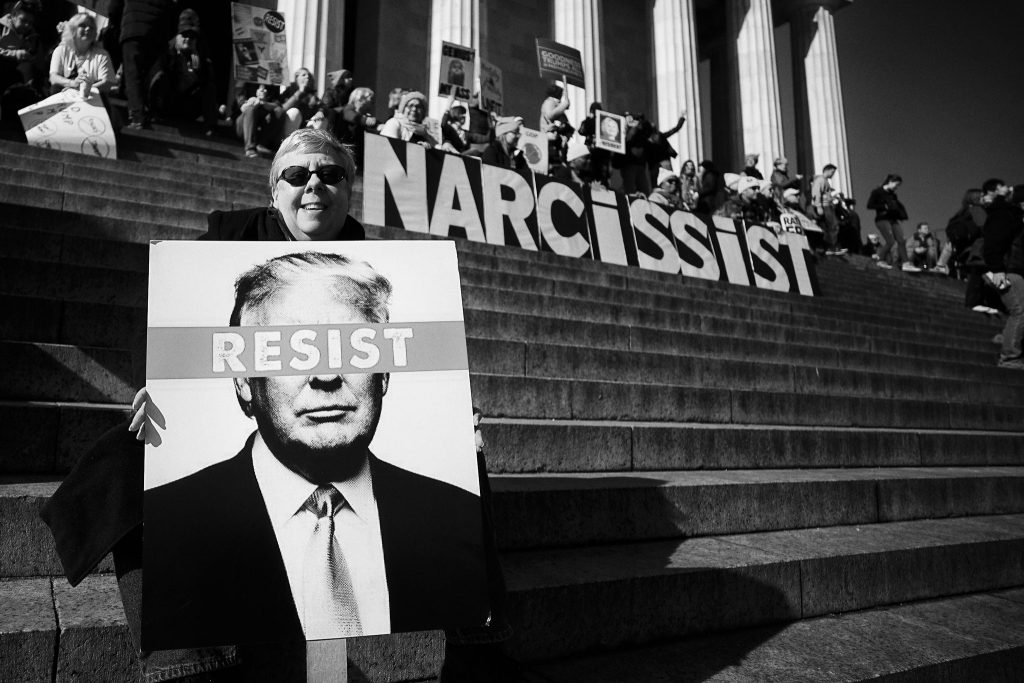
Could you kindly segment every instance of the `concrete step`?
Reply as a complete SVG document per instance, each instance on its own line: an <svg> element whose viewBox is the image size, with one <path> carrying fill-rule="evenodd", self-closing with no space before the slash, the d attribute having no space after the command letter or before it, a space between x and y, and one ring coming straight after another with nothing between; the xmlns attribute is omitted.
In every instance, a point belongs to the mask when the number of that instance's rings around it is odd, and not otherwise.
<svg viewBox="0 0 1024 683"><path fill-rule="evenodd" d="M494 529L500 549L517 550L689 538L705 536L941 518L1024 513L1024 467L888 468L801 470L742 470L691 472L627 472L492 476ZM58 485L58 481L23 476L0 478L0 578L58 575L63 572L49 531L37 515ZM109 571L111 565L106 561L98 571Z"/></svg>
<svg viewBox="0 0 1024 683"><path fill-rule="evenodd" d="M251 182L267 182L270 163L263 160L248 160L252 163L228 161L209 163L195 153L188 159L178 159L158 148L140 152L129 150L118 150L125 154L120 159L107 159L68 152L62 152L8 141L0 140L0 150L22 156L47 161L58 161L104 169L116 170L134 167L143 175L154 174L157 178L167 173L177 173L179 177L213 176L237 182L241 177Z"/></svg>
<svg viewBox="0 0 1024 683"><path fill-rule="evenodd" d="M108 403L130 403L138 388L143 385L145 376L144 359L141 354L116 349L37 343L0 341L0 356L6 360L0 372L0 400L21 400Z"/></svg>
<svg viewBox="0 0 1024 683"><path fill-rule="evenodd" d="M146 312L143 308L62 300L39 297L25 297L0 294L0 338L9 341L40 342L110 348L122 348L144 351L146 340Z"/></svg>
<svg viewBox="0 0 1024 683"><path fill-rule="evenodd" d="M148 244L150 240L194 239L206 231L206 218L204 213L201 227L188 228L157 224L141 220L77 213L62 210L60 204L48 206L32 206L14 202L0 201L0 228L14 228L18 230L37 229L44 239L51 235L67 235L107 241L115 240L140 244ZM63 196L58 193L53 193L55 200Z"/></svg>
<svg viewBox="0 0 1024 683"><path fill-rule="evenodd" d="M978 378L1014 384L1015 375L995 371L991 359L996 351L988 340L977 340L976 350L950 355L948 343L933 343L930 335L924 343L915 341L918 337L885 327L862 325L858 334L832 328L840 324L852 329L853 323L831 321L823 330L820 317L804 316L798 320L814 327L801 327L787 324L787 315L765 312L755 315L746 309L732 307L707 315L628 305L587 305L570 298L505 292L464 284L465 305L505 335L512 334L533 342L525 333L540 329L558 329L561 337L585 326L604 325L621 339L629 334L631 347L653 351L686 346L686 337L676 338L677 331L690 333L692 344L718 344L714 337L725 338L723 346L735 348L748 357L760 357L764 351L798 355L805 346L815 346L826 353L853 348L875 368L891 371L895 362L901 372L937 377L961 378L970 365L947 371L941 369L946 362L972 361L980 372L992 373ZM64 242L34 239L31 231L11 229L0 244L28 258L1 259L0 291L4 294L120 305L144 305L147 277L137 269L145 264L139 248L123 248L107 254L103 246L112 242L63 235ZM130 274L105 266L118 261L122 252ZM549 322L539 323L533 312L544 309ZM839 352L844 367L853 360Z"/></svg>
<svg viewBox="0 0 1024 683"><path fill-rule="evenodd" d="M475 372L570 380L593 380L686 386L715 387L803 393L819 395L881 397L1024 404L1024 383L1010 383L1016 377L993 373L995 381L982 381L972 376L973 367L967 366L958 373L946 373L941 365L931 369L932 377L918 375L898 357L891 357L891 363L873 368L841 367L763 357L755 343L748 343L741 360L692 354L685 347L663 353L635 350L608 350L577 346L544 344L540 342L512 342L469 338L470 368Z"/></svg>
<svg viewBox="0 0 1024 683"><path fill-rule="evenodd" d="M606 352L562 346L469 340L474 399L490 413L501 417L546 417L566 419L645 419L706 422L808 424L843 426L907 426L929 428L1020 429L1018 410L1024 405L1024 392L1017 387L963 382L955 387L915 377L766 363L622 352ZM0 352L7 361L0 371L0 399L128 403L145 378L143 348L133 350L33 342L0 341ZM512 392L530 392L529 396L508 396ZM705 398L711 405L694 405ZM899 424L897 415L910 421Z"/></svg>
<svg viewBox="0 0 1024 683"><path fill-rule="evenodd" d="M871 427L925 429L974 429L1016 431L1020 429L1021 405L989 404L955 401L898 399L840 395L817 396L768 390L749 390L627 382L573 381L476 373L471 376L474 400L486 414L501 417L544 419L716 423L747 425L763 424L832 427Z"/></svg>
<svg viewBox="0 0 1024 683"><path fill-rule="evenodd" d="M127 425L128 405L27 401L0 401L0 424L18 427L0 430L0 474L60 475L68 472L74 464L102 434L118 425Z"/></svg>
<svg viewBox="0 0 1024 683"><path fill-rule="evenodd" d="M834 395L945 400L1017 404L1024 395L1024 387L1005 382L1005 374L992 367L993 378L988 381L974 378L972 365L948 371L936 364L931 377L920 377L899 358L893 358L887 367L877 363L875 369L831 367L823 364L766 358L752 361L692 354L686 348L670 353L607 349L468 337L470 368L475 372L551 379L638 382L676 386L716 387ZM0 338L38 345L41 355L67 358L77 355L96 357L95 347L107 349L106 359L122 353L129 360L144 357L146 327L142 308L25 297L0 296ZM55 381L63 386L64 372L53 378L42 368L35 377L38 391L47 391L44 386ZM755 357L760 350L752 342L738 357ZM20 345L12 350L15 356L29 352ZM50 394L21 398L56 398ZM51 346L71 347L57 352ZM86 362L75 367L90 368ZM75 351L78 346L93 348ZM120 400L107 395L104 400Z"/></svg>
<svg viewBox="0 0 1024 683"><path fill-rule="evenodd" d="M1024 515L920 521L746 534L611 546L506 553L503 562L509 589L511 619L516 631L513 650L523 657L545 659L697 635L775 624L898 603L1024 586Z"/></svg>
<svg viewBox="0 0 1024 683"><path fill-rule="evenodd" d="M611 472L724 469L829 468L1024 465L1024 434L1016 432L887 429L856 427L832 427L777 425L720 425L716 424L507 419L487 416L482 429L487 446L487 460L489 472L536 473Z"/></svg>
<svg viewBox="0 0 1024 683"><path fill-rule="evenodd" d="M144 186L134 183L130 185L122 184L106 183L96 177L85 181L79 178L63 176L56 178L49 175L28 170L20 170L14 182L8 184L10 188L26 196L39 189L59 191L68 194L87 194L93 197L133 202L152 210L154 214L163 209L194 211L208 213L216 209L223 210L231 210L232 202L224 198L224 189L204 185L204 190L216 191L222 196L216 199L203 195L208 192L171 192L153 187L159 183L146 182Z"/></svg>
<svg viewBox="0 0 1024 683"><path fill-rule="evenodd" d="M786 305L805 312L813 312L827 316L835 316L836 297L799 297L750 287L698 286L695 279L674 277L633 268L621 268L601 270L582 269L572 259L562 259L573 264L559 267L545 262L511 257L514 249L507 249L502 253L496 255L465 250L460 251L460 266L480 270L480 278L490 275L498 280L505 277L524 276L536 276L555 292L572 282L633 291L658 294L681 291L701 292L711 302L731 303L737 305ZM963 293L953 297L947 295L934 299L916 296L911 300L888 301L884 307L863 299L864 287L857 287L862 297L841 299L843 310L902 320L904 316L962 319L966 312L959 306L950 307L951 301L962 301ZM876 286L881 291L885 291L884 282Z"/></svg>
<svg viewBox="0 0 1024 683"><path fill-rule="evenodd" d="M995 347L962 350L953 357L948 350L913 344L904 340L886 340L835 335L824 339L819 335L809 340L800 328L760 325L736 326L732 334L714 334L699 327L707 318L695 322L697 329L666 329L585 322L570 319L507 313L469 308L465 312L468 333L477 337L532 343L550 343L620 351L630 350L666 353L684 353L690 356L742 359L757 358L801 365L878 371L898 368L900 372L933 378L963 378L1014 384L1015 376L998 369L991 362ZM709 323L709 327L720 327L729 321Z"/></svg>
<svg viewBox="0 0 1024 683"><path fill-rule="evenodd" d="M530 672L548 683L594 683L703 681L709 683L811 683L825 680L846 683L874 680L927 681L985 681L989 683L1018 682L1024 663L1024 590L1012 589L979 593L804 620L785 625L778 625L533 665Z"/></svg>
<svg viewBox="0 0 1024 683"><path fill-rule="evenodd" d="M920 468L885 468L798 470L718 470L698 472L633 472L503 475L491 477L495 528L500 547L507 550L604 544L820 527L1024 512L1024 467Z"/></svg>
<svg viewBox="0 0 1024 683"><path fill-rule="evenodd" d="M133 196L132 190L148 191L158 191L186 197L194 197L223 201L238 201L242 198L253 201L258 205L266 200L265 181L224 178L197 173L187 175L173 170L164 171L127 163L115 168L103 168L64 161L48 160L22 156L0 149L0 166L17 171L12 184L24 182L30 173L42 174L51 179L60 178L77 181L82 187L94 183L114 185L121 188L124 195Z"/></svg>
<svg viewBox="0 0 1024 683"><path fill-rule="evenodd" d="M777 468L981 466L1024 465L1024 435L1018 431L980 431L976 429L905 429L902 424L891 428L798 426L774 424L734 424L634 421L602 421L501 418L487 412L484 431L491 473L583 472ZM106 430L125 423L127 404L90 404L36 401L0 401L0 423L23 428L0 430L0 474L63 474Z"/></svg>
<svg viewBox="0 0 1024 683"><path fill-rule="evenodd" d="M542 310L546 316L568 320L624 326L696 331L722 335L781 341L786 338L820 346L832 345L840 338L844 348L872 350L878 339L883 353L910 354L901 344L910 344L912 348L925 347L930 357L948 357L950 347L976 347L992 349L993 365L996 350L991 344L991 330L978 330L973 338L950 334L940 340L932 333L925 335L885 326L834 319L823 325L822 318L732 307L726 313L719 309L707 310L695 305L676 309L626 304L612 304L594 305L574 298L517 292L513 293L482 287L463 285L463 302L465 307L507 314L533 315Z"/></svg>
<svg viewBox="0 0 1024 683"><path fill-rule="evenodd" d="M494 298L506 298L515 293L515 300L539 310L535 305L540 298L573 304L578 308L601 304L624 310L644 310L670 312L706 312L714 316L817 329L827 326L832 332L896 337L904 333L927 339L942 339L948 345L977 340L977 328L972 317L966 315L926 321L900 316L894 317L860 313L833 306L827 313L807 311L789 301L747 304L714 300L714 296L703 298L684 289L664 290L662 294L643 293L593 285L553 282L534 277L514 276L499 276L468 269L462 274L464 287L474 287L491 293Z"/></svg>
<svg viewBox="0 0 1024 683"><path fill-rule="evenodd" d="M44 578L0 581L0 601L7 609L0 611L0 681L42 683L49 681L102 681L106 683L134 683L140 675L114 576L110 573L88 577L74 589L65 580ZM352 639L348 642L349 680L398 683L436 678L443 660L444 640L442 631L434 631ZM241 680L296 681L295 650L271 643L242 649ZM304 655L299 651L298 680L304 680Z"/></svg>
<svg viewBox="0 0 1024 683"><path fill-rule="evenodd" d="M101 217L110 217L149 225L150 229L155 225L192 229L205 231L208 211L156 207L129 200L92 194L87 189L31 188L14 184L2 184L0 188L0 202L19 204L27 208L57 209L64 213Z"/></svg>

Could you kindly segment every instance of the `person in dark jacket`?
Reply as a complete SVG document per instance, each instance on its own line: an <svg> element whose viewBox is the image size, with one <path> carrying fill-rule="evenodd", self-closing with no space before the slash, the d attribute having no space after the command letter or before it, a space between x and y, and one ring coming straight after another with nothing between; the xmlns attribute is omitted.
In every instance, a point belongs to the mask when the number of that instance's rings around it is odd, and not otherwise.
<svg viewBox="0 0 1024 683"><path fill-rule="evenodd" d="M889 174L881 186L874 189L869 197L867 208L876 212L875 224L885 241L885 245L879 254L878 266L890 270L889 255L895 245L898 251L898 262L902 264L902 270L909 272L921 271L908 261L904 237L900 223L908 218L906 210L894 191L902 184L902 178L895 174Z"/></svg>
<svg viewBox="0 0 1024 683"><path fill-rule="evenodd" d="M500 117L495 128L496 139L490 143L481 156L482 163L518 170L526 168L527 164L525 159L516 147L520 134L520 128L523 122L522 117Z"/></svg>
<svg viewBox="0 0 1024 683"><path fill-rule="evenodd" d="M986 270L984 277L986 283L997 291L1008 315L1003 332L1003 338L998 363L999 367L1024 370L1024 350L1021 345L1024 338L1024 225L1019 204L1021 197L1016 195L1017 204L1010 200L1015 190L1000 179L992 178L983 183L983 202L986 207L987 216L983 229L984 246L982 252Z"/></svg>
<svg viewBox="0 0 1024 683"><path fill-rule="evenodd" d="M173 25L175 5L175 0L125 0L121 21L120 39L123 64L123 87L128 103L130 127L141 128L145 125L146 93L145 83L151 69L159 57L169 37L174 35Z"/></svg>
<svg viewBox="0 0 1024 683"><path fill-rule="evenodd" d="M152 113L157 116L194 121L198 116L202 116L206 129L206 134L211 135L215 130L218 116L215 80L211 61L200 54L198 48L200 29L198 18L190 9L181 13L179 20L179 32L168 44L166 50L158 62L149 84L149 102Z"/></svg>

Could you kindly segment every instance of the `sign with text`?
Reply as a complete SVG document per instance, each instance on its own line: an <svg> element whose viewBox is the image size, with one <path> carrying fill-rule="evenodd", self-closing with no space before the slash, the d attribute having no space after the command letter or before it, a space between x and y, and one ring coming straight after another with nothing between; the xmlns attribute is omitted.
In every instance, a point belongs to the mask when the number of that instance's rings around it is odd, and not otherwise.
<svg viewBox="0 0 1024 683"><path fill-rule="evenodd" d="M625 117L600 110L595 110L595 121L596 133L594 141L597 148L620 154L625 154L625 143L626 121Z"/></svg>
<svg viewBox="0 0 1024 683"><path fill-rule="evenodd" d="M548 155L549 149L547 136L539 131L520 126L520 136L517 142L517 148L522 151L524 157L530 169L535 172L547 175L549 168L549 160Z"/></svg>
<svg viewBox="0 0 1024 683"><path fill-rule="evenodd" d="M503 108L503 82L501 69L485 60L480 59L480 108L501 115Z"/></svg>
<svg viewBox="0 0 1024 683"><path fill-rule="evenodd" d="M284 15L277 11L231 2L232 24L233 59L235 80L281 86L292 80L288 62Z"/></svg>
<svg viewBox="0 0 1024 683"><path fill-rule="evenodd" d="M144 568L142 635L146 649L207 646L215 644L339 638L484 624L488 615L478 473L460 280L454 243L416 241L376 242L152 242L150 252L146 385L147 440L144 475Z"/></svg>
<svg viewBox="0 0 1024 683"><path fill-rule="evenodd" d="M559 80L564 76L568 84L574 85L581 88L585 88L585 84L581 53L576 49L548 39L536 38L536 44L539 72L540 78Z"/></svg>
<svg viewBox="0 0 1024 683"><path fill-rule="evenodd" d="M450 95L452 88L456 88L456 99L468 100L475 73L475 49L443 41L439 66L439 83L438 94L444 96Z"/></svg>
<svg viewBox="0 0 1024 683"><path fill-rule="evenodd" d="M569 184L532 171L517 172L368 133L365 138L363 216L366 223L537 251L547 251L574 258L586 258L669 273L812 296L819 291L806 236L788 233L784 239L772 228L721 217L694 214L687 211L671 211L646 199L632 200L620 193Z"/></svg>
<svg viewBox="0 0 1024 683"><path fill-rule="evenodd" d="M116 141L108 113L104 107L98 92L95 88L88 98L83 99L78 90L64 90L28 107L21 109L18 113L25 131L27 141L30 145L106 158L117 158Z"/></svg>

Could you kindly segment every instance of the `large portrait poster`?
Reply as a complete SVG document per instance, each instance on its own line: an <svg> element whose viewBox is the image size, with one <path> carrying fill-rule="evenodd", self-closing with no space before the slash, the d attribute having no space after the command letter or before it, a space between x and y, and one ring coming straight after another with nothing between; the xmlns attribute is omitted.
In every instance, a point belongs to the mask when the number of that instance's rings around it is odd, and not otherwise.
<svg viewBox="0 0 1024 683"><path fill-rule="evenodd" d="M285 18L280 12L238 3L232 2L232 36L235 80L279 86L288 82L292 76L288 64L285 24Z"/></svg>
<svg viewBox="0 0 1024 683"><path fill-rule="evenodd" d="M481 529L479 489L460 284L455 247L450 241L318 243L155 242L151 245L146 383L160 444L147 444L145 457L143 647L157 649L249 642L336 638L482 624L488 615Z"/></svg>
<svg viewBox="0 0 1024 683"><path fill-rule="evenodd" d="M595 111L595 123L597 131L595 138L595 144L597 148L620 154L625 154L625 144L626 122L625 117L600 110Z"/></svg>
<svg viewBox="0 0 1024 683"><path fill-rule="evenodd" d="M101 100L98 90L94 90L87 98L83 98L78 90L65 90L18 111L29 144L36 146L106 158L117 158L116 141L109 116Z"/></svg>

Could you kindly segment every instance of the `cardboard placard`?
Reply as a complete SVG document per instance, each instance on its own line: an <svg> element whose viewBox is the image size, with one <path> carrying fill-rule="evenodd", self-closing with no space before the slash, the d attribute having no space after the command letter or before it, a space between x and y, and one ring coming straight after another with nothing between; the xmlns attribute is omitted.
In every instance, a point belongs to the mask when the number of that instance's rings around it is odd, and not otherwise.
<svg viewBox="0 0 1024 683"><path fill-rule="evenodd" d="M439 83L438 94L444 96L449 95L452 88L456 88L456 98L463 100L468 100L470 96L470 89L473 82L475 71L475 49L443 41L439 69Z"/></svg>
<svg viewBox="0 0 1024 683"><path fill-rule="evenodd" d="M288 83L292 76L288 63L284 15L277 11L231 2L234 75L235 80L281 86Z"/></svg>
<svg viewBox="0 0 1024 683"><path fill-rule="evenodd" d="M160 445L146 445L144 508L145 530L142 635L146 649L264 641L313 640L482 624L489 613L481 531L479 484L460 282L455 244L442 242L163 242L151 243L146 381L151 405L163 415ZM328 532L319 502L310 508L310 495L328 484L339 492ZM320 551L312 546L327 533Z"/></svg>
<svg viewBox="0 0 1024 683"><path fill-rule="evenodd" d="M481 58L480 63L480 107L501 116L503 109L503 82L501 69Z"/></svg>
<svg viewBox="0 0 1024 683"><path fill-rule="evenodd" d="M517 148L521 150L530 169L537 173L548 174L549 160L548 154L549 149L547 136L539 131L520 126L520 136L517 143Z"/></svg>
<svg viewBox="0 0 1024 683"><path fill-rule="evenodd" d="M564 75L567 83L581 88L585 88L584 74L580 50L543 38L536 38L536 45L539 73L541 78L556 80L561 80Z"/></svg>
<svg viewBox="0 0 1024 683"><path fill-rule="evenodd" d="M594 141L597 148L620 154L625 154L626 118L622 116L600 110L595 110L595 124L596 132Z"/></svg>
<svg viewBox="0 0 1024 683"><path fill-rule="evenodd" d="M84 100L78 90L68 89L55 94L18 112L26 135L27 142L31 145L107 158L117 158L116 140L109 116L96 89Z"/></svg>

